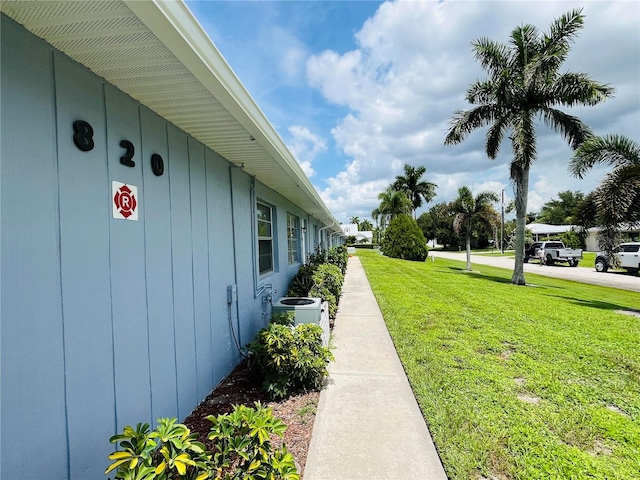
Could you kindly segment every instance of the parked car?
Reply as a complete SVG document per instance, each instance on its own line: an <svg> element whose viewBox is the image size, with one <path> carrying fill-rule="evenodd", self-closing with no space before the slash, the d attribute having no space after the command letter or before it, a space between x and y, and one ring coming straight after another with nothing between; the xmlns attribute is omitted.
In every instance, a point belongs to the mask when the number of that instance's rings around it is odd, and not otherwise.
<svg viewBox="0 0 640 480"><path fill-rule="evenodd" d="M580 259L582 259L582 250L567 248L563 242L559 241L534 242L529 249L525 249L524 262L527 263L531 259L538 259L548 265L552 265L558 262L565 262L574 267L578 265Z"/></svg>
<svg viewBox="0 0 640 480"><path fill-rule="evenodd" d="M619 252L615 254L618 258L621 267L632 273L638 273L640 270L640 242L629 242L620 244ZM610 259L604 252L600 252L596 253L595 266L596 271L601 272L607 272L612 266Z"/></svg>

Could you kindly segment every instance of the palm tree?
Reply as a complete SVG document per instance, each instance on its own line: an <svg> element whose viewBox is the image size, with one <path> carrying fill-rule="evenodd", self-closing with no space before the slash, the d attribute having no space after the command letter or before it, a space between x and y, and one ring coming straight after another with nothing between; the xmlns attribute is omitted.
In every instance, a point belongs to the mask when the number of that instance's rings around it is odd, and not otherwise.
<svg viewBox="0 0 640 480"><path fill-rule="evenodd" d="M422 206L423 200L427 203L431 202L435 196L435 191L437 185L427 181L421 180L422 175L427 171L424 166L415 167L405 164L404 167L405 174L397 176L392 186L393 189L404 192L412 203L413 207L414 218L415 218L416 210Z"/></svg>
<svg viewBox="0 0 640 480"><path fill-rule="evenodd" d="M349 219L349 223L352 224L356 224L358 227L358 231L359 229L360 220L359 217L355 216Z"/></svg>
<svg viewBox="0 0 640 480"><path fill-rule="evenodd" d="M373 230L373 226L371 222L368 220L362 220L359 224L359 229L362 231L371 231Z"/></svg>
<svg viewBox="0 0 640 480"><path fill-rule="evenodd" d="M379 207L377 207L371 212L371 216L374 220L376 224L376 228L377 230L379 225L381 227L379 228L384 228L384 216L381 211Z"/></svg>
<svg viewBox="0 0 640 480"><path fill-rule="evenodd" d="M515 186L516 216L516 258L512 282L519 285L525 285L523 268L525 223L530 168L537 158L535 120L539 119L562 135L574 150L591 134L589 128L578 118L558 110L554 106L596 105L613 94L613 89L606 85L596 83L583 73L559 72L560 68L570 51L570 47L583 23L584 17L580 9L571 11L557 19L551 24L548 33L539 32L533 25L518 26L511 32L509 44L495 42L487 38L478 39L472 43L476 58L489 75L487 80L474 82L467 91L466 100L477 107L454 113L449 131L445 139L445 145L460 144L473 130L490 125L486 137L486 152L490 159L496 159L503 136L508 133L514 155L510 165L510 177Z"/></svg>
<svg viewBox="0 0 640 480"><path fill-rule="evenodd" d="M588 139L578 148L570 161L569 168L574 176L581 178L597 163L606 163L614 167L613 171L605 176L598 187L587 196L580 209L578 216L581 224L585 226L598 225L604 227L598 236L598 247L608 253L613 262L617 261L617 256L612 254L617 251L620 240L620 225L625 222L633 223L640 222L640 145L624 136L608 135L604 137L595 136Z"/></svg>
<svg viewBox="0 0 640 480"><path fill-rule="evenodd" d="M379 193L378 198L380 201L380 206L372 211L372 216L376 219L376 223L380 219L381 226L383 227L395 217L400 214L405 214L410 215L412 207L412 203L404 192L398 191L391 187L383 192Z"/></svg>
<svg viewBox="0 0 640 480"><path fill-rule="evenodd" d="M499 197L496 193L488 191L482 192L474 197L471 191L468 187L464 186L458 189L458 196L453 203L453 207L456 214L454 218L453 225L454 230L459 234L465 229L466 231L466 257L467 261L466 270L471 272L471 263L470 259L471 249L471 235L474 228L480 225L485 225L493 231L494 227L500 223L500 217L491 204L499 201Z"/></svg>

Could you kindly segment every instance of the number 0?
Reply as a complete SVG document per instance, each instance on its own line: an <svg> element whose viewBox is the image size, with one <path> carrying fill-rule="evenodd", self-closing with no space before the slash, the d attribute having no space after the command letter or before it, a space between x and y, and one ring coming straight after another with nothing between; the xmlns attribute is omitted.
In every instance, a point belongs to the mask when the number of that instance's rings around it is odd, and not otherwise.
<svg viewBox="0 0 640 480"><path fill-rule="evenodd" d="M164 165L163 158L158 154L153 154L151 157L151 165L153 173L157 176L162 176L164 171Z"/></svg>

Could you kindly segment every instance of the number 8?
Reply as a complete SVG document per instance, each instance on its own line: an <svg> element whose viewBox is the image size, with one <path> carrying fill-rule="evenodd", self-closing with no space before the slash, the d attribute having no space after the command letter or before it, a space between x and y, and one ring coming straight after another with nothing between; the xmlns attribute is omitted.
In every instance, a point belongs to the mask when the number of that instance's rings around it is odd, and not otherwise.
<svg viewBox="0 0 640 480"><path fill-rule="evenodd" d="M86 152L91 151L94 147L93 135L94 133L92 126L87 122L83 120L77 120L73 122L73 127L74 133L73 137L74 143L79 150Z"/></svg>

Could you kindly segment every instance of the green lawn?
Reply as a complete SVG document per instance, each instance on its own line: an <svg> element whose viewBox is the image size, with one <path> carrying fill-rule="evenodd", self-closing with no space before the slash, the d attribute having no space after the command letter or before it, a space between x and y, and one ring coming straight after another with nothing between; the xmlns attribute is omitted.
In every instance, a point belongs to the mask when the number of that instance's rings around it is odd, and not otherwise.
<svg viewBox="0 0 640 480"><path fill-rule="evenodd" d="M386 258L375 252L358 251L359 255L450 479L496 478L501 479L640 479L640 318L619 314L616 310L640 307L640 294L527 274L528 287L510 285L511 271L478 265L474 273L464 272L464 262L443 260L419 263Z"/></svg>
<svg viewBox="0 0 640 480"><path fill-rule="evenodd" d="M594 252L583 252L583 257L579 264L580 267L587 267L593 269L595 268L595 259L596 253Z"/></svg>

